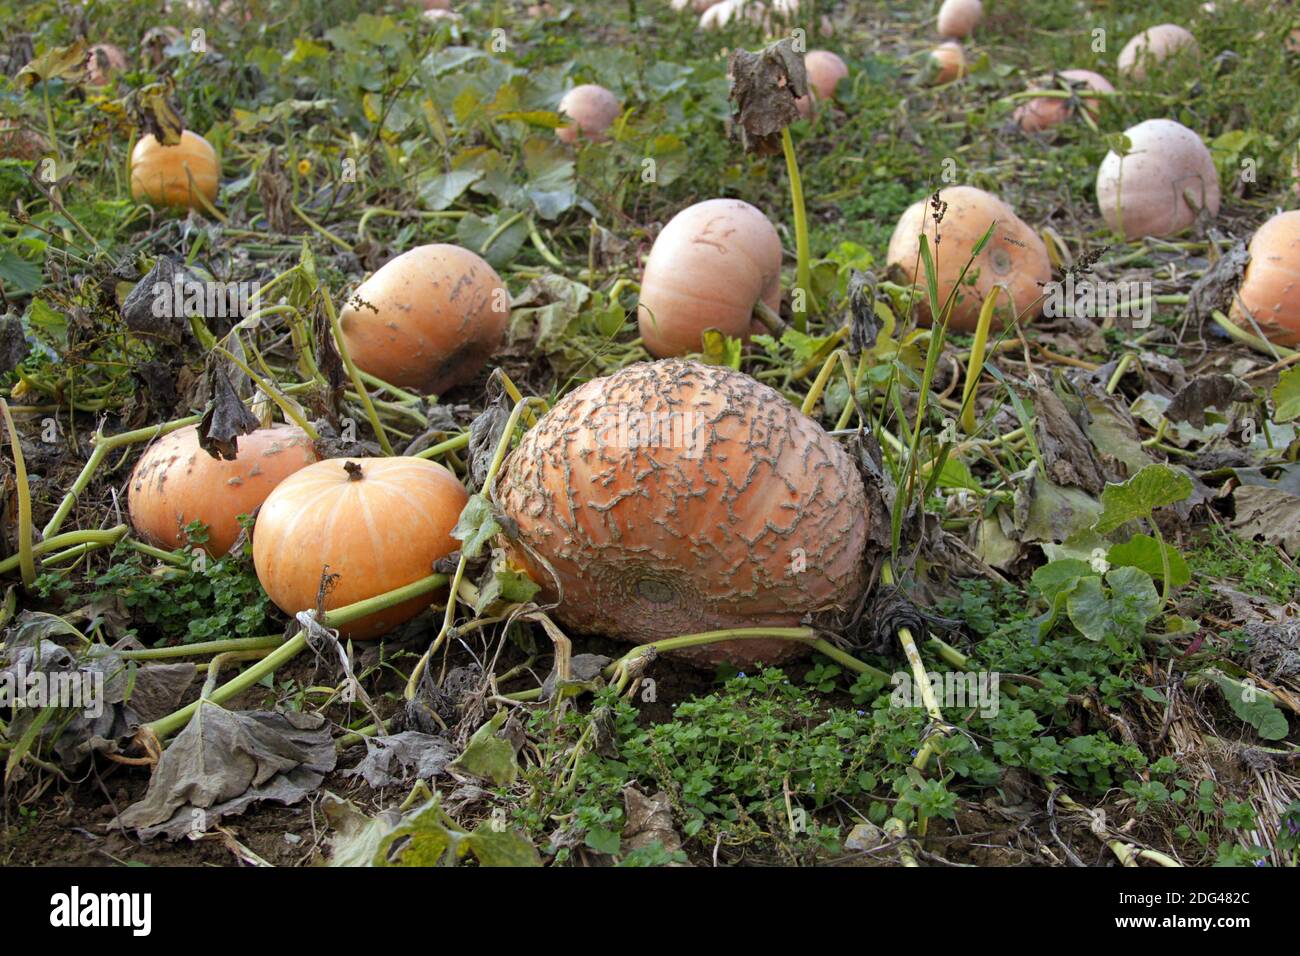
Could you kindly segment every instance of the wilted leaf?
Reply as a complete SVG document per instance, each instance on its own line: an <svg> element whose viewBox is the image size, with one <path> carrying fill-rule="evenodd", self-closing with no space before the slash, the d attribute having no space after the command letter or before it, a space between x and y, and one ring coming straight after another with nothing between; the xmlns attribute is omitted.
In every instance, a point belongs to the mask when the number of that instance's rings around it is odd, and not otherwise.
<svg viewBox="0 0 1300 956"><path fill-rule="evenodd" d="M241 814L252 804L265 799L289 805L298 802L315 790L336 764L336 752L327 721L318 715L295 712L233 712L206 701L163 753L144 798L124 810L110 825L135 829L145 841L160 834L173 840L211 827L227 816Z"/></svg>
<svg viewBox="0 0 1300 956"><path fill-rule="evenodd" d="M501 532L501 528L494 515L491 503L482 493L471 496L452 531L452 537L462 542L462 552L469 558L477 557L494 536Z"/></svg>
<svg viewBox="0 0 1300 956"><path fill-rule="evenodd" d="M497 732L502 728L508 717L507 711L502 710L497 712L490 720L478 728L468 742L464 751L451 766L455 769L490 781L499 786L507 786L515 781L518 771L515 749L510 741L497 736Z"/></svg>
<svg viewBox="0 0 1300 956"><path fill-rule="evenodd" d="M781 132L801 117L794 100L807 94L807 84L803 55L795 51L792 39L785 38L755 54L739 48L732 54L728 66L733 121L740 130L744 149L748 152L770 154L782 152Z"/></svg>
<svg viewBox="0 0 1300 956"><path fill-rule="evenodd" d="M237 437L254 432L260 425L258 418L240 400L224 371L214 367L210 372L212 391L210 402L202 417L198 430L200 447L214 458L233 460L237 457Z"/></svg>
<svg viewBox="0 0 1300 956"><path fill-rule="evenodd" d="M1206 426L1205 410L1212 407L1225 412L1235 403L1251 403L1256 401L1256 394L1250 386L1231 375L1212 374L1198 377L1183 387L1174 397L1165 411L1165 416L1172 422L1187 422L1199 428Z"/></svg>
<svg viewBox="0 0 1300 956"><path fill-rule="evenodd" d="M70 45L54 47L30 62L21 69L15 78L15 82L23 88L29 88L38 83L61 77L76 82L82 77L87 61L89 48L85 40L77 39Z"/></svg>
<svg viewBox="0 0 1300 956"><path fill-rule="evenodd" d="M1223 694L1225 699L1237 717L1251 725L1263 740L1281 740L1287 738L1289 727L1286 718L1270 699L1253 686L1245 685L1217 671L1212 671L1207 674Z"/></svg>

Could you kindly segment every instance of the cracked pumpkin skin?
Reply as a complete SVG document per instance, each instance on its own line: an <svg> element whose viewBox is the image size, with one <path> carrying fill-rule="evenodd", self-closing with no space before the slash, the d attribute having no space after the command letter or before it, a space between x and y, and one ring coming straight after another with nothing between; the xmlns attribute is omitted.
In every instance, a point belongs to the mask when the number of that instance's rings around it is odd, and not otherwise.
<svg viewBox="0 0 1300 956"><path fill-rule="evenodd" d="M510 309L510 296L496 271L476 253L452 244L431 244L414 248L388 261L357 289L340 312L341 327L351 359L360 369L391 384L437 395L474 378L501 344Z"/></svg>
<svg viewBox="0 0 1300 956"><path fill-rule="evenodd" d="M237 518L241 514L253 514L282 480L317 460L317 454L307 435L294 425L280 425L258 430L237 438L237 458L232 461L212 457L199 446L197 425L176 430L153 443L139 460L129 483L128 504L132 525L138 533L158 546L174 549L185 546L184 526L198 519L208 525L209 537L204 549L215 558L228 553L241 531Z"/></svg>
<svg viewBox="0 0 1300 956"><path fill-rule="evenodd" d="M851 607L863 588L867 517L864 488L854 463L836 441L774 390L739 372L684 359L639 364L587 383L563 399L524 438L508 459L496 487L496 500L520 532L507 546L513 561L527 570L566 627L639 643L722 628L798 625L807 612ZM672 652L699 665L775 663L801 654L803 644L775 639L742 639ZM659 414L657 438L638 443L635 413ZM559 593L542 557L554 570L563 589ZM680 426L662 416L676 411Z"/></svg>

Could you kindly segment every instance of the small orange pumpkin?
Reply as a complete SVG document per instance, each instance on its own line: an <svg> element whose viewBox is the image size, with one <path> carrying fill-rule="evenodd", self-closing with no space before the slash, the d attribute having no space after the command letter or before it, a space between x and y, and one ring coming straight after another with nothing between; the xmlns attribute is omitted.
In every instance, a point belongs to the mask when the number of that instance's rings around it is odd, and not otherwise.
<svg viewBox="0 0 1300 956"><path fill-rule="evenodd" d="M796 99L796 106L804 117L811 116L813 101L825 101L833 99L840 81L847 79L849 75L848 67L840 57L833 52L822 50L810 50L805 57L805 64L809 93Z"/></svg>
<svg viewBox="0 0 1300 956"><path fill-rule="evenodd" d="M1250 260L1230 310L1231 319L1253 333L1254 327L1247 319L1243 309L1247 309L1266 337L1275 344L1287 347L1300 346L1300 209L1280 213L1272 217L1257 230L1249 245Z"/></svg>
<svg viewBox="0 0 1300 956"><path fill-rule="evenodd" d="M391 591L432 574L434 563L461 547L451 533L469 497L453 473L435 463L414 457L326 459L303 469L279 485L262 506L254 529L253 548L257 577L272 601L288 615L315 608L323 574L335 576L323 604L327 611ZM339 629L353 639L373 639L414 617L431 604L427 594L365 617Z"/></svg>
<svg viewBox="0 0 1300 956"><path fill-rule="evenodd" d="M191 521L201 521L209 528L205 549L216 558L227 553L240 534L239 515L252 515L281 481L318 459L309 437L293 425L280 425L255 431L236 439L237 457L232 461L213 457L200 447L197 426L192 425L172 432L150 446L139 461L129 482L128 504L132 525L138 533L159 546L174 549L186 544L184 529Z"/></svg>
<svg viewBox="0 0 1300 956"><path fill-rule="evenodd" d="M932 85L941 85L960 78L966 73L966 62L962 46L957 41L947 41L936 46L930 53L927 69L933 73L931 80Z"/></svg>
<svg viewBox="0 0 1300 956"><path fill-rule="evenodd" d="M795 625L810 611L852 607L862 590L868 522L864 485L851 458L820 426L773 389L736 370L680 359L630 365L610 376L591 380L562 399L518 444L498 478L497 499L520 533L508 543L514 562L528 570L549 600L561 600L555 614L575 630L639 643L696 632L738 627ZM769 639L728 641L678 652L700 664L775 662L801 653L800 645Z"/></svg>
<svg viewBox="0 0 1300 956"><path fill-rule="evenodd" d="M1063 123L1069 118L1071 101L1061 97L1039 97L1026 101L1014 111L1013 118L1024 132L1036 132L1045 130ZM1094 72L1086 70L1064 70L1057 75L1068 81L1075 87L1113 94L1114 88L1105 78ZM1081 106L1095 122L1099 108L1098 100L1094 98L1082 98Z"/></svg>
<svg viewBox="0 0 1300 956"><path fill-rule="evenodd" d="M198 197L202 196L211 204L216 201L220 169L215 150L201 135L185 129L177 145L164 146L151 134L147 134L138 141L131 154L131 186L133 198L138 201L144 200L156 206L200 210L204 208Z"/></svg>
<svg viewBox="0 0 1300 956"><path fill-rule="evenodd" d="M648 351L659 358L700 351L702 332L711 327L731 336L744 339L762 327L753 320L754 307L760 299L774 310L780 305L782 244L776 230L760 210L738 199L714 199L692 205L674 216L659 234L647 259L642 281L638 311L640 334Z"/></svg>
<svg viewBox="0 0 1300 956"><path fill-rule="evenodd" d="M452 244L430 244L411 249L389 261L358 287L339 314L349 354L359 368L393 385L438 394L474 378L499 347L510 310L510 296L496 271L476 253Z"/></svg>

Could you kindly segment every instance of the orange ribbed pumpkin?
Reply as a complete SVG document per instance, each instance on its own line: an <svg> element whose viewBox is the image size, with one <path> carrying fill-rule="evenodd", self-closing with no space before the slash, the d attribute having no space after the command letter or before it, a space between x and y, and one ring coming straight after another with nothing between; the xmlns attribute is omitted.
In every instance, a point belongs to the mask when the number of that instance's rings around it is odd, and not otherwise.
<svg viewBox="0 0 1300 956"><path fill-rule="evenodd" d="M337 576L324 602L326 611L382 594L433 574L433 563L459 549L460 543L450 535L469 496L450 471L428 460L409 457L329 459L303 469L279 485L260 510L253 537L254 563L260 582L272 601L288 615L315 607L323 573ZM431 599L425 594L341 627L343 635L356 639L377 638L427 609Z"/></svg>
<svg viewBox="0 0 1300 956"><path fill-rule="evenodd" d="M131 154L131 195L136 201L146 200L153 205L202 211L203 207L197 196L203 196L210 204L216 201L220 169L215 151L204 137L185 129L178 145L164 146L151 134L147 134L138 141Z"/></svg>
<svg viewBox="0 0 1300 956"><path fill-rule="evenodd" d="M439 394L474 377L494 354L502 339L510 309L509 293L495 270L477 254L453 244L429 244L412 249L387 262L355 291L339 314L349 354L359 368L393 385Z"/></svg>
<svg viewBox="0 0 1300 956"><path fill-rule="evenodd" d="M295 426L280 425L237 437L237 458L232 461L213 457L200 447L197 426L191 425L166 435L150 446L138 462L129 484L128 503L132 524L139 534L158 545L173 549L185 545L184 527L197 519L208 526L209 538L204 548L214 556L226 555L240 533L238 515L252 515L281 480L317 460L315 449L305 433Z"/></svg>
<svg viewBox="0 0 1300 956"><path fill-rule="evenodd" d="M497 483L497 501L519 528L519 538L508 543L514 561L528 570L567 627L638 643L721 628L796 625L807 612L852 605L862 588L868 517L863 483L850 456L819 426L773 389L738 371L684 359L634 364L610 376L589 381L560 401L522 440L509 457ZM744 639L679 651L698 664L773 662L799 654L802 646L775 639ZM559 576L559 592L548 566Z"/></svg>

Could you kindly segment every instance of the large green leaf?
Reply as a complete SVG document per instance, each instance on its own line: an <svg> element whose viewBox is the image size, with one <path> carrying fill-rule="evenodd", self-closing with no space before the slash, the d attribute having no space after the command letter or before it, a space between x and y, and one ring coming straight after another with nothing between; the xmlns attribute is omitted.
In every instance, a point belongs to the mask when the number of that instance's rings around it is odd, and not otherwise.
<svg viewBox="0 0 1300 956"><path fill-rule="evenodd" d="M1128 522L1139 519L1149 519L1155 509L1180 501L1192 495L1192 483L1187 476L1163 464L1151 464L1121 484L1107 484L1101 496L1103 512L1093 528L1104 535Z"/></svg>
<svg viewBox="0 0 1300 956"><path fill-rule="evenodd" d="M1300 365L1295 365L1282 372L1271 394L1275 407L1275 419L1279 424L1300 418Z"/></svg>
<svg viewBox="0 0 1300 956"><path fill-rule="evenodd" d="M1151 536L1139 533L1132 536L1128 541L1111 547L1107 555L1108 562L1113 566L1138 568L1155 578L1164 578L1164 568L1161 554L1162 548L1169 564L1170 577L1169 584L1175 587L1180 587L1190 582L1191 574L1187 563L1178 550L1167 543L1163 544Z"/></svg>

